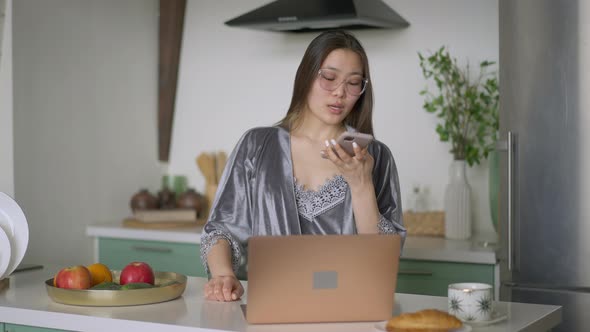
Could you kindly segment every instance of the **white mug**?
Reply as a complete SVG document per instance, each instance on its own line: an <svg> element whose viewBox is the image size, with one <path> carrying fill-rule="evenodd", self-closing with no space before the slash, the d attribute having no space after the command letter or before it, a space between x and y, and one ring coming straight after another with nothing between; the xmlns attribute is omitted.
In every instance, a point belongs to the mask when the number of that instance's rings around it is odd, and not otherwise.
<svg viewBox="0 0 590 332"><path fill-rule="evenodd" d="M448 311L463 321L468 321L479 322L491 320L493 312L493 288L491 285L482 283L457 283L448 285Z"/></svg>

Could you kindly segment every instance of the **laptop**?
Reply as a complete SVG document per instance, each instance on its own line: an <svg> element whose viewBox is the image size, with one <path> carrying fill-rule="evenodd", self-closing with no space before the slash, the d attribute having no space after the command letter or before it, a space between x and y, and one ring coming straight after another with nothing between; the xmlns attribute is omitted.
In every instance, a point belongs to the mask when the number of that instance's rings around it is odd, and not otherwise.
<svg viewBox="0 0 590 332"><path fill-rule="evenodd" d="M392 318L401 244L400 235L373 235L310 235L288 236L258 236L249 238L246 319L250 324L273 323L304 323L327 322L379 321Z"/></svg>

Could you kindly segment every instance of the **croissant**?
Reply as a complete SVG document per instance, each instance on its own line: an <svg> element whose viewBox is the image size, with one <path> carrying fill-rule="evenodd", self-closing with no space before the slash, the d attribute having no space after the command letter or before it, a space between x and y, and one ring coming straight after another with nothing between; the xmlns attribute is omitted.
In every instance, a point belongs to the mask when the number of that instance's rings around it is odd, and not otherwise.
<svg viewBox="0 0 590 332"><path fill-rule="evenodd" d="M442 332L460 328L464 325L458 318L443 311L432 309L427 309L412 313L405 313L390 319L386 325L386 330L392 332Z"/></svg>

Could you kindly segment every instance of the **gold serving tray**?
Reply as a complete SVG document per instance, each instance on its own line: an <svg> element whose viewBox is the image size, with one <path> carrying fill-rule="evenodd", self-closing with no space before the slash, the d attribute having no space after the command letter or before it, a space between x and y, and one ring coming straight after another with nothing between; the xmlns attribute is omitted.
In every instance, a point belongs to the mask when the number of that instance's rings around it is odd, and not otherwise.
<svg viewBox="0 0 590 332"><path fill-rule="evenodd" d="M181 274L172 272L155 272L155 283L156 287L143 289L119 290L77 290L57 288L53 286L53 278L45 281L46 289L49 296L55 302L69 305L90 306L126 306L150 304L168 301L175 299L182 295L186 287L187 277ZM114 282L119 282L120 271L112 271ZM156 286L168 283L175 281L177 282L161 287Z"/></svg>

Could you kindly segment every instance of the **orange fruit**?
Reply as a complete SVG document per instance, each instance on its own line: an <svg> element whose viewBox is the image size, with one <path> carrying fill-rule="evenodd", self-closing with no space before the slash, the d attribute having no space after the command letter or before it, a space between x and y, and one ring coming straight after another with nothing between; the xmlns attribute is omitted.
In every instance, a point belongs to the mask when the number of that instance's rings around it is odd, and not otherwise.
<svg viewBox="0 0 590 332"><path fill-rule="evenodd" d="M92 281L91 282L91 286L93 286L99 284L103 282L112 282L113 277L111 272L109 268L105 265L101 263L97 263L90 265L87 267L90 272Z"/></svg>

